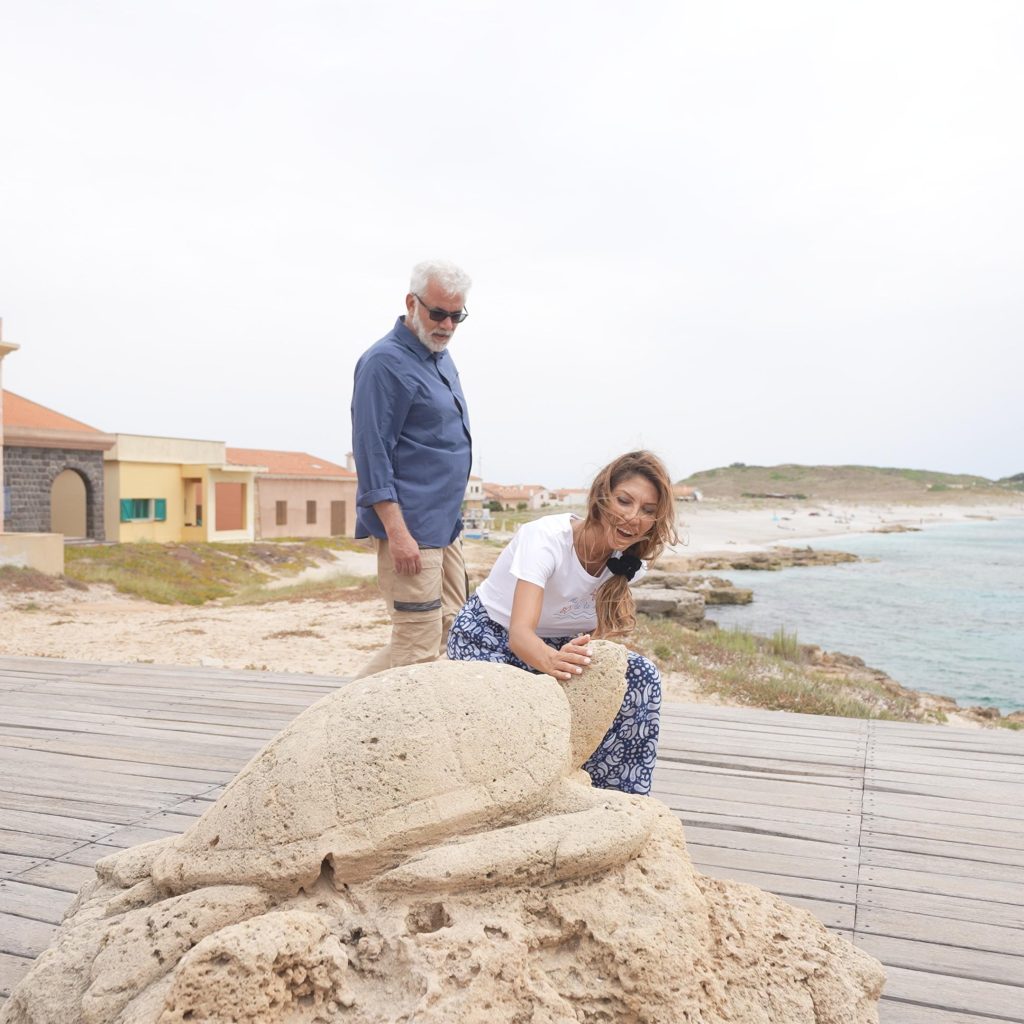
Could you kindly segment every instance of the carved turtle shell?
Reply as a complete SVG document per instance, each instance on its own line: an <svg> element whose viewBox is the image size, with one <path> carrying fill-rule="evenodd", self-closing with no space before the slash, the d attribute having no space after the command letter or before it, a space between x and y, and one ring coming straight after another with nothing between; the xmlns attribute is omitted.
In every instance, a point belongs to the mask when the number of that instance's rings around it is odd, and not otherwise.
<svg viewBox="0 0 1024 1024"><path fill-rule="evenodd" d="M391 670L340 688L302 713L243 768L214 806L180 837L168 843L153 861L152 876L158 886L176 893L219 883L249 883L280 892L294 892L315 882L327 861L338 882L360 880L400 863L408 851L433 844L451 835L526 820L540 811L556 786L596 748L618 708L624 692L625 650L617 644L595 642L593 666L564 689L548 676L532 676L509 666L475 662L438 662Z"/></svg>

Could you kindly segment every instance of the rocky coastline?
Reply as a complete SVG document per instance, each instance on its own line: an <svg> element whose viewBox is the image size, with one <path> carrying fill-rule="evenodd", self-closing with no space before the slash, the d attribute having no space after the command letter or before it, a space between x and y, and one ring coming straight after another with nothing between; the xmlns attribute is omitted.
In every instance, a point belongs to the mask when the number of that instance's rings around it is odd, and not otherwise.
<svg viewBox="0 0 1024 1024"><path fill-rule="evenodd" d="M858 556L843 552L803 548L778 548L763 552L662 559L634 589L637 611L643 615L668 618L693 631L718 630L718 625L706 615L708 606L749 603L755 599L753 589L737 587L727 578L691 571L697 569L774 571L790 567L837 564L860 561ZM963 707L954 698L905 687L882 670L867 665L859 656L824 649L813 644L797 644L793 657L818 675L840 680L847 686L860 683L859 695L880 715L898 710L902 719L934 724L952 721L984 727L1024 728L1024 710L1003 714L999 708L978 705ZM770 638L758 638L766 643Z"/></svg>

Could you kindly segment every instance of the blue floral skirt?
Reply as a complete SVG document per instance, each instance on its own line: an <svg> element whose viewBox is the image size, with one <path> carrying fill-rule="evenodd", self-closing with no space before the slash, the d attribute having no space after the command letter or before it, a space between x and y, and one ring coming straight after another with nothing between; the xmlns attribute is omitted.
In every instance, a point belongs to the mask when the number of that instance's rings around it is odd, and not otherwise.
<svg viewBox="0 0 1024 1024"><path fill-rule="evenodd" d="M626 676L627 690L621 707L604 739L584 765L595 786L640 795L649 795L656 758L660 724L661 680L657 667L643 656L629 651ZM508 646L508 631L491 619L479 598L473 594L454 620L447 640L447 653L450 660L475 660L502 663L539 674L515 655ZM572 637L541 638L546 645L558 650Z"/></svg>

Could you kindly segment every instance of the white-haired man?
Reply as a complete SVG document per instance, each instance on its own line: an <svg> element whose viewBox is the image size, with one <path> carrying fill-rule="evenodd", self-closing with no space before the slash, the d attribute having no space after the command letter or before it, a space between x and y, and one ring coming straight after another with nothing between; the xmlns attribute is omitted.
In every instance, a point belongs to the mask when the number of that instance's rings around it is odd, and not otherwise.
<svg viewBox="0 0 1024 1024"><path fill-rule="evenodd" d="M404 317L399 317L390 333L370 347L356 364L352 406L353 447L358 477L356 537L373 537L377 552L379 585L393 623L390 642L357 674L359 678L391 667L434 660L444 651L449 626L468 595L461 541L461 506L472 463L469 417L457 370L447 347L458 325L466 318L465 300L472 280L451 262L425 261L413 268Z"/></svg>

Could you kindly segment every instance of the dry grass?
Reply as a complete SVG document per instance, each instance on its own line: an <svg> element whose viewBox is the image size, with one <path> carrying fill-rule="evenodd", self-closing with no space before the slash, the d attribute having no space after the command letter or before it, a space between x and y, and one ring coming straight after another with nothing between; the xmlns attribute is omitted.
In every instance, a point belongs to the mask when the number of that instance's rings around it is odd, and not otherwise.
<svg viewBox="0 0 1024 1024"><path fill-rule="evenodd" d="M59 591L67 585L67 580L63 577L55 577L30 568L11 566L0 566L0 592L7 593L25 593Z"/></svg>
<svg viewBox="0 0 1024 1024"><path fill-rule="evenodd" d="M737 704L779 710L844 717L908 720L922 720L911 695L900 687L879 682L870 671L827 671L810 663L810 648L799 645L796 636L781 631L769 639L739 630L691 632L668 619L640 616L634 642L636 649L654 658L663 670L681 672L694 679L705 692L717 694Z"/></svg>
<svg viewBox="0 0 1024 1024"><path fill-rule="evenodd" d="M331 557L323 550L330 545L307 542L262 542L250 544L161 544L144 542L129 544L94 545L65 548L66 576L86 584L101 583L110 585L120 592L161 604L199 605L210 601L260 593L268 582L322 564ZM273 596L269 600L287 599Z"/></svg>

